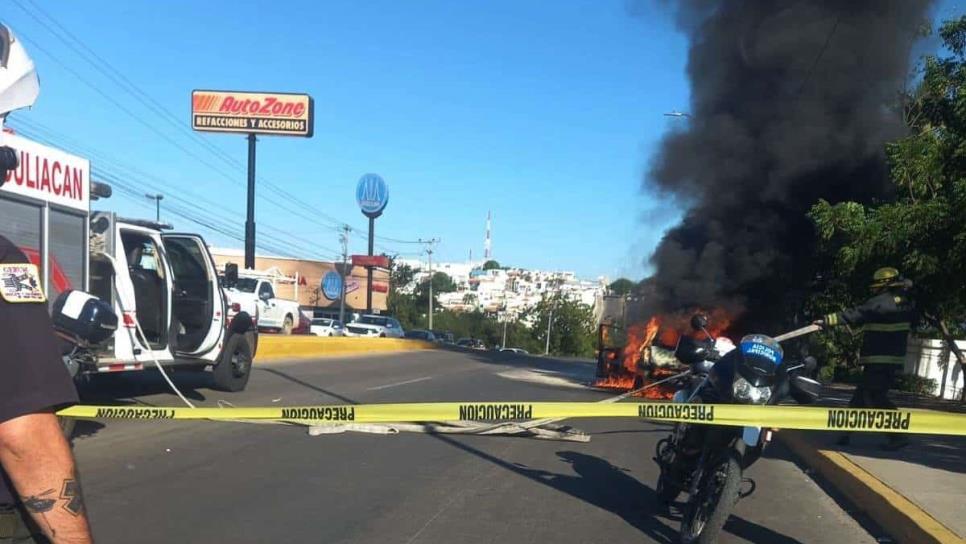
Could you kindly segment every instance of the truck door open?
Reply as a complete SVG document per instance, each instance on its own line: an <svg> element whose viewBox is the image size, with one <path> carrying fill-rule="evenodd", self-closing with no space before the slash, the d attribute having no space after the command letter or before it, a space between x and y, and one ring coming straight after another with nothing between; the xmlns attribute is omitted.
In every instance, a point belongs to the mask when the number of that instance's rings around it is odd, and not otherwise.
<svg viewBox="0 0 966 544"><path fill-rule="evenodd" d="M135 310L139 323L152 350L160 350L168 347L170 331L169 313L171 305L171 293L169 288L167 268L161 251L153 237L141 231L121 228L120 236L134 294Z"/></svg>
<svg viewBox="0 0 966 544"><path fill-rule="evenodd" d="M165 250L173 272L174 288L172 307L175 324L178 334L176 346L178 352L186 354L198 354L206 352L216 347L223 332L224 308L214 262L201 238L195 235L181 234L162 234Z"/></svg>

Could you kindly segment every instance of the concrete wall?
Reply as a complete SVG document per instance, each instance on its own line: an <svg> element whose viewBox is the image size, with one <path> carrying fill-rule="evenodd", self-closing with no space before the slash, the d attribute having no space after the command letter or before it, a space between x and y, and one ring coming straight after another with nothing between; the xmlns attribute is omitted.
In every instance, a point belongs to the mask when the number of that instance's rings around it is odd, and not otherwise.
<svg viewBox="0 0 966 544"><path fill-rule="evenodd" d="M934 379L937 383L936 396L948 399L959 399L964 385L964 378L961 366L956 362L955 355L950 352L945 362L941 360L942 350L942 341L937 339L921 339L911 338L909 342L904 372ZM958 341L957 346L962 350L966 351L966 341Z"/></svg>

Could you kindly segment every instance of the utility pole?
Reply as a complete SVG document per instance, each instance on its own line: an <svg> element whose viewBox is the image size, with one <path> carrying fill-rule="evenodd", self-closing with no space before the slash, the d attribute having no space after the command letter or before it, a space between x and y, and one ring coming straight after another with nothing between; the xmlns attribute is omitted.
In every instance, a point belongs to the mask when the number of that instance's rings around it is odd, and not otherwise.
<svg viewBox="0 0 966 544"><path fill-rule="evenodd" d="M552 322L553 311L553 307L551 304L548 320L547 336L546 339L545 355L549 355L550 336L551 332Z"/></svg>
<svg viewBox="0 0 966 544"><path fill-rule="evenodd" d="M339 320L344 326L345 322L345 309L346 287L346 277L348 254L348 249L349 233L352 229L347 225L343 225L342 232L340 235L340 239L342 246L342 258L343 258L341 274L341 286L340 301Z"/></svg>
<svg viewBox="0 0 966 544"><path fill-rule="evenodd" d="M439 239L433 238L435 239L425 240L420 239L419 242L427 245L426 252L428 256L429 272L429 287L428 316L428 329L433 330L433 280L432 257L434 250L435 244L439 243Z"/></svg>
<svg viewBox="0 0 966 544"><path fill-rule="evenodd" d="M502 348L506 349L507 327L507 317L504 309L503 322L503 329Z"/></svg>
<svg viewBox="0 0 966 544"><path fill-rule="evenodd" d="M161 194L145 194L145 197L151 200L156 200L156 222L160 223L160 202L165 196Z"/></svg>

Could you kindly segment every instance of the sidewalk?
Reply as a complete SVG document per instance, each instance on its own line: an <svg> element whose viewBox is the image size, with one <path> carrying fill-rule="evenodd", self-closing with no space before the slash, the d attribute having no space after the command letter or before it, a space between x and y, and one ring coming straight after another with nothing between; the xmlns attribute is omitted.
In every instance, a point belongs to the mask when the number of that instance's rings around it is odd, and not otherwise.
<svg viewBox="0 0 966 544"><path fill-rule="evenodd" d="M808 465L864 511L899 543L966 542L966 436L909 435L910 445L896 452L883 451L877 447L885 441L885 436L871 433L853 433L851 445L845 447L834 445L838 435L824 432L784 431L777 436ZM901 407L966 413L966 406L954 401L916 397L908 393L892 392L890 397ZM850 386L832 384L819 404L831 406L846 406L854 388Z"/></svg>

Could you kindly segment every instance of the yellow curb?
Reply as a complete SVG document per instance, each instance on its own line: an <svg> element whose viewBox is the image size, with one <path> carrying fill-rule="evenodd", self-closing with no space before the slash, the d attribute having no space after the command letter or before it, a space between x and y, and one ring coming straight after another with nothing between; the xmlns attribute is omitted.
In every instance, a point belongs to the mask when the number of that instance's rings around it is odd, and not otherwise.
<svg viewBox="0 0 966 544"><path fill-rule="evenodd" d="M433 349L437 347L434 343L417 340L390 338L330 337L302 336L280 336L260 335L255 363L282 359L307 358L354 354L395 352Z"/></svg>
<svg viewBox="0 0 966 544"><path fill-rule="evenodd" d="M903 495L874 476L840 452L820 449L811 444L801 432L785 431L776 434L802 461L820 474L849 499L857 507L866 513L900 544L962 544L966 541Z"/></svg>

